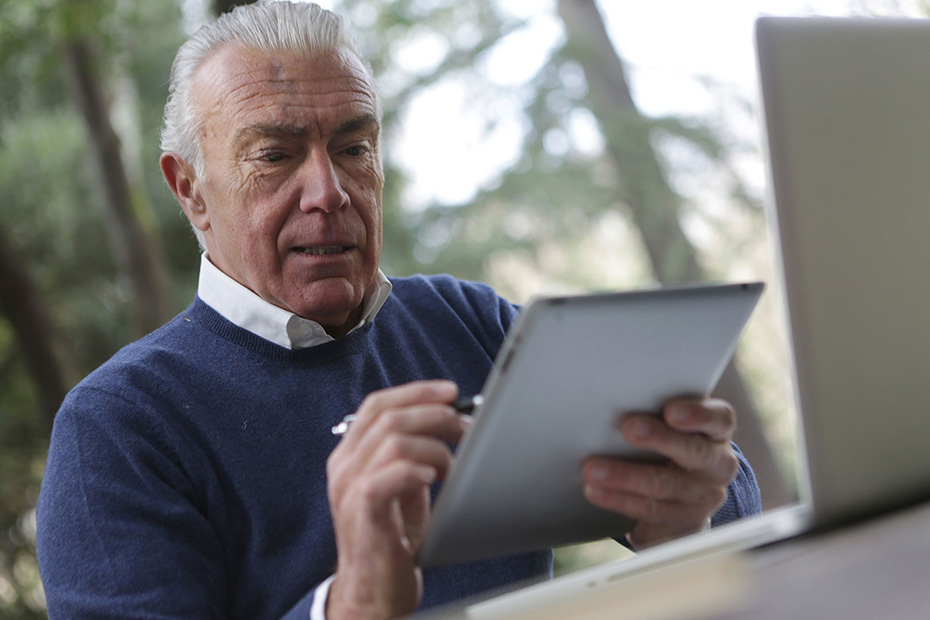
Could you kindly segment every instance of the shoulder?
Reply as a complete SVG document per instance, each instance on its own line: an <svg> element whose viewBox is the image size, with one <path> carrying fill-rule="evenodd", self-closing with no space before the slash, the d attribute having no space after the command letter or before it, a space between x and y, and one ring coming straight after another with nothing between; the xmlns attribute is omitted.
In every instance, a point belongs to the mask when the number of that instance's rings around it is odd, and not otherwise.
<svg viewBox="0 0 930 620"><path fill-rule="evenodd" d="M516 307L498 295L492 287L483 283L458 279L446 274L438 275L419 275L402 278L390 278L394 288L392 294L404 305L413 307L428 306L435 310L437 303L457 313L506 315L510 319L516 312Z"/></svg>
<svg viewBox="0 0 930 620"><path fill-rule="evenodd" d="M391 279L393 286L388 314L392 319L414 324L432 334L451 337L455 334L469 333L472 339L477 339L493 358L508 330L518 314L518 308L497 294L493 288L483 283L457 279L448 275L417 276Z"/></svg>
<svg viewBox="0 0 930 620"><path fill-rule="evenodd" d="M191 318L188 309L155 331L121 348L109 359L79 382L63 406L64 411L77 400L83 403L93 403L102 399L110 402L110 412L115 403L121 402L128 407L162 402L176 392L182 385L194 380L200 375L206 359L216 347L210 334Z"/></svg>

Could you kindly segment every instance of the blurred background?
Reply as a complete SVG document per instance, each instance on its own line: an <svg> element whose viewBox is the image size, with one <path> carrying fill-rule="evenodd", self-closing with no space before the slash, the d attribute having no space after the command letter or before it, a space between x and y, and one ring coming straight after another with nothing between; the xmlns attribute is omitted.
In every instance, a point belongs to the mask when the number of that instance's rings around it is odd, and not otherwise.
<svg viewBox="0 0 930 620"><path fill-rule="evenodd" d="M349 17L374 68L384 105L385 245L382 267L388 275L442 272L488 282L516 303L537 294L622 289L697 281L765 280L770 287L749 326L720 391L739 405L741 444L758 471L767 508L794 499L794 409L774 255L765 214L766 184L752 36L753 20L759 14L930 17L928 0L349 0L321 2ZM0 619L45 618L44 601L35 558L35 509L54 412L67 390L123 345L147 333L187 306L196 288L198 249L185 219L160 176L158 138L170 64L177 48L198 26L237 3L217 0L0 0ZM597 543L558 550L557 571L564 572L620 555L619 545Z"/></svg>

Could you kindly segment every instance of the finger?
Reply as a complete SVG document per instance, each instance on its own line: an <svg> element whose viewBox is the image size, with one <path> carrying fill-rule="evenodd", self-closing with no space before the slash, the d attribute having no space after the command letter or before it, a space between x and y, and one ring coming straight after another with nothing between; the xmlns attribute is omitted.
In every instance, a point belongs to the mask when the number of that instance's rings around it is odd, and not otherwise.
<svg viewBox="0 0 930 620"><path fill-rule="evenodd" d="M416 405L403 408L386 410L366 429L357 432L368 435L359 443L366 443L393 434L432 436L454 444L459 441L467 425L466 417L457 413L449 404L429 404L427 405Z"/></svg>
<svg viewBox="0 0 930 620"><path fill-rule="evenodd" d="M647 415L634 414L622 420L621 429L627 441L635 447L654 451L666 457L684 470L697 472L714 481L730 483L737 472L739 464L729 441L715 441L701 433L688 433L675 430L671 428L661 420Z"/></svg>
<svg viewBox="0 0 930 620"><path fill-rule="evenodd" d="M690 522L686 524L662 524L645 521L638 521L632 530L625 537L635 550L640 550L702 531L709 525L709 520L706 519L700 522Z"/></svg>
<svg viewBox="0 0 930 620"><path fill-rule="evenodd" d="M676 466L634 463L613 459L599 457L586 460L582 470L584 484L608 491L621 492L673 502L712 506L723 501L726 495L725 486L698 475L684 470Z"/></svg>
<svg viewBox="0 0 930 620"><path fill-rule="evenodd" d="M356 413L356 418L350 430L354 430L353 436L357 437L377 420L384 411L389 410L424 404L448 404L454 401L458 394L458 387L454 382L442 380L415 381L403 385L372 392L366 396Z"/></svg>
<svg viewBox="0 0 930 620"><path fill-rule="evenodd" d="M357 562L367 562L390 558L390 563L395 565L398 560L414 557L416 545L428 519L429 487L436 479L434 470L428 467L397 461L375 472L370 476L360 481L344 499L342 518L334 519L334 526L341 555L341 562L352 559Z"/></svg>
<svg viewBox="0 0 930 620"><path fill-rule="evenodd" d="M373 521L384 520L390 522L393 518L391 510L392 505L397 498L411 496L419 493L436 481L436 470L431 467L404 461L394 461L371 475L360 485L360 489L367 513Z"/></svg>
<svg viewBox="0 0 930 620"><path fill-rule="evenodd" d="M328 491L334 505L341 505L346 493L372 466L380 466L395 460L419 461L434 468L439 478L444 478L451 464L451 452L447 443L455 443L461 436L465 424L451 408L445 405L432 405L385 413L385 418L369 429L349 429L354 437L341 440L327 460Z"/></svg>
<svg viewBox="0 0 930 620"><path fill-rule="evenodd" d="M364 441L352 446L343 441L339 444L327 460L328 491L333 501L338 504L352 485L356 484L366 473L384 466L395 461L406 461L431 467L439 478L443 480L451 465L452 453L445 441L434 437L396 433L382 434L373 431L367 434ZM450 418L455 419L450 413Z"/></svg>
<svg viewBox="0 0 930 620"><path fill-rule="evenodd" d="M446 444L433 438L405 435L393 435L380 444L366 465L365 471L376 471L400 461L420 466L427 466L434 470L436 479L443 479L451 464L453 456L451 451Z"/></svg>
<svg viewBox="0 0 930 620"><path fill-rule="evenodd" d="M703 523L707 516L702 507L678 502L662 500L630 493L612 491L587 485L584 488L585 497L594 505L610 511L622 514L635 520L639 523L646 523L664 526L671 529L687 529Z"/></svg>
<svg viewBox="0 0 930 620"><path fill-rule="evenodd" d="M419 493L427 493L428 498L429 486L437 480L437 470L427 465L421 465L406 461L395 461L380 469L371 471L366 475L353 478L351 485L347 485L343 492L330 494L330 504L337 536L350 534L356 538L361 535L370 542L371 532L377 532L390 538L394 527L392 504L396 501L415 496Z"/></svg>
<svg viewBox="0 0 930 620"><path fill-rule="evenodd" d="M736 415L731 405L724 400L707 398L700 400L681 399L667 403L663 410L663 417L668 425L672 428L684 432L703 434L716 442L731 441L736 428Z"/></svg>
<svg viewBox="0 0 930 620"><path fill-rule="evenodd" d="M385 442L404 437L421 437L434 439L439 445L442 441L453 445L460 440L466 426L461 417L448 405L423 405L394 410L385 411L368 428L350 429L351 439L347 436L337 447L340 461L344 459L352 461L351 468L357 472L364 468Z"/></svg>

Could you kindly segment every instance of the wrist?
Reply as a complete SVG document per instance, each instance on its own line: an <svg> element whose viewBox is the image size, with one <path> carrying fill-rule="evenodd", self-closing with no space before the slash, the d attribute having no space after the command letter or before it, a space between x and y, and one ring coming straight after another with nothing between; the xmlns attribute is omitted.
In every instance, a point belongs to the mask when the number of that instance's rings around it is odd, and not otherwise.
<svg viewBox="0 0 930 620"><path fill-rule="evenodd" d="M340 579L338 572L331 580L325 602L325 620L390 620L411 615L416 609L419 603L421 587L417 587L417 595L413 597L402 595L403 587L400 592L391 588L381 591L371 587L360 586L349 578ZM418 568L416 582L422 585L422 578Z"/></svg>

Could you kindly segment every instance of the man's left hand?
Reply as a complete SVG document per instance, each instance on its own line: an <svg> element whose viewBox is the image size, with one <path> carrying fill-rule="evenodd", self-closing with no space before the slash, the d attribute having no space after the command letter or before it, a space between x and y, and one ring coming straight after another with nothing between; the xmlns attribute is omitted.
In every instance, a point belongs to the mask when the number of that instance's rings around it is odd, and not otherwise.
<svg viewBox="0 0 930 620"><path fill-rule="evenodd" d="M727 402L717 399L671 401L664 407L661 418L642 414L630 414L619 421L619 428L632 446L654 451L668 458L668 463L659 465L629 462L615 458L594 457L587 460L583 467L584 492L589 501L597 506L635 518L637 522L627 537L634 548L640 549L703 530L708 524L711 517L725 503L728 487L738 473L739 463L731 444L736 425L735 411Z"/></svg>

